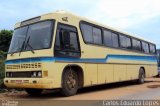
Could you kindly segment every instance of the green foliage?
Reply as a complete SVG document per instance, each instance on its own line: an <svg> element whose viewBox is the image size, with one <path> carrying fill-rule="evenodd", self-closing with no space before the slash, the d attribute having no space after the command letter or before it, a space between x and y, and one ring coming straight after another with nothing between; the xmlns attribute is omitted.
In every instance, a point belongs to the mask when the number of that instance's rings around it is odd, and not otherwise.
<svg viewBox="0 0 160 106"><path fill-rule="evenodd" d="M13 32L12 30L1 30L0 33L0 88L3 88L4 83L3 85L3 80L5 76L5 64L6 54L8 51L8 50L12 36ZM0 89L0 93L2 90L3 89Z"/></svg>
<svg viewBox="0 0 160 106"><path fill-rule="evenodd" d="M4 66L5 60L5 55L1 50L0 53L0 88L3 88L4 85L3 80L5 76L5 64ZM2 90L3 89L0 89L0 93Z"/></svg>
<svg viewBox="0 0 160 106"><path fill-rule="evenodd" d="M5 53L2 51L0 51L0 79L3 79L4 77L5 65L4 66L5 58Z"/></svg>
<svg viewBox="0 0 160 106"><path fill-rule="evenodd" d="M13 32L12 30L1 30L0 33L0 51L2 51L7 52L9 47L12 36Z"/></svg>
<svg viewBox="0 0 160 106"><path fill-rule="evenodd" d="M5 53L2 51L0 51L0 86L3 85L3 80L5 76L5 64L4 66L5 58Z"/></svg>

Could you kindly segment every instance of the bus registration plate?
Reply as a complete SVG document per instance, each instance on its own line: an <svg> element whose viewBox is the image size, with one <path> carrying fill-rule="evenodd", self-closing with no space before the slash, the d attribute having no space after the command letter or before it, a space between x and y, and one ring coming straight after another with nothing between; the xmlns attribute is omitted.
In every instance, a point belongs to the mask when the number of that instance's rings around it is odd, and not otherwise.
<svg viewBox="0 0 160 106"><path fill-rule="evenodd" d="M17 84L21 84L22 82L22 80L17 80L15 81Z"/></svg>

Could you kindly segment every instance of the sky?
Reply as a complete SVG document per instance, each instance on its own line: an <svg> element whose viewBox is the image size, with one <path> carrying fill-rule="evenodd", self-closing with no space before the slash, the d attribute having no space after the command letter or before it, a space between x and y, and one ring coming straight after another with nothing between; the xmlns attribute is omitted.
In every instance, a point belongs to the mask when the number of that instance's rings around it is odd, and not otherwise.
<svg viewBox="0 0 160 106"><path fill-rule="evenodd" d="M13 27L15 23L30 18L47 13L56 11L57 10L65 10L73 13L93 20L103 24L129 33L145 39L149 41L154 42L157 46L157 48L160 48L160 0L0 0L0 30L4 29L13 30Z"/></svg>

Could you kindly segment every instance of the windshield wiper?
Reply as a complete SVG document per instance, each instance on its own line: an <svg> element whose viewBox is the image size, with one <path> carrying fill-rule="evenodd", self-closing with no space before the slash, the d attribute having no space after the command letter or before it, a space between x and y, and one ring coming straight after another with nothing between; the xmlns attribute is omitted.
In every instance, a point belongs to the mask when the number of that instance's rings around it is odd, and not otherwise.
<svg viewBox="0 0 160 106"><path fill-rule="evenodd" d="M20 56L23 49L24 48L25 40L24 40L20 49L19 56Z"/></svg>
<svg viewBox="0 0 160 106"><path fill-rule="evenodd" d="M34 54L35 53L33 47L29 44L30 36L29 37L27 40L25 48L26 50L26 47L30 47L31 52Z"/></svg>

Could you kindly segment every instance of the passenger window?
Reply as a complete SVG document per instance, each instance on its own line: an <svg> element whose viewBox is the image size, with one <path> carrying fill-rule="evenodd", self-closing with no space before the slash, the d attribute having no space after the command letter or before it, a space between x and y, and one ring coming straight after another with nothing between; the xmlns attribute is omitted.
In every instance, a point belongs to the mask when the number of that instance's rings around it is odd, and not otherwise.
<svg viewBox="0 0 160 106"><path fill-rule="evenodd" d="M127 49L131 49L131 39L127 37L126 38L127 46L126 47Z"/></svg>
<svg viewBox="0 0 160 106"><path fill-rule="evenodd" d="M156 49L155 45L151 44L150 45L150 53L155 54L156 53Z"/></svg>
<svg viewBox="0 0 160 106"><path fill-rule="evenodd" d="M144 42L142 42L142 49L145 53L149 53L149 47L148 43Z"/></svg>
<svg viewBox="0 0 160 106"><path fill-rule="evenodd" d="M120 45L122 48L126 48L126 41L125 36L120 35Z"/></svg>
<svg viewBox="0 0 160 106"><path fill-rule="evenodd" d="M89 25L82 23L80 27L81 27L82 33L83 38L86 43L97 44L99 45L102 44L102 33L100 28L93 27L92 25Z"/></svg>
<svg viewBox="0 0 160 106"><path fill-rule="evenodd" d="M81 28L83 37L85 42L88 43L93 43L92 29L92 26L85 24L81 24Z"/></svg>
<svg viewBox="0 0 160 106"><path fill-rule="evenodd" d="M112 33L112 39L113 47L119 47L118 36L118 34L114 33Z"/></svg>
<svg viewBox="0 0 160 106"><path fill-rule="evenodd" d="M67 29L62 27L64 25L59 24L58 26L56 38L55 43L55 48L54 46L55 51L55 55L58 56L67 57L65 56L74 57L79 57L80 55L80 50L79 45L77 32L76 32L72 30ZM65 27L69 27L71 26L67 26Z"/></svg>
<svg viewBox="0 0 160 106"><path fill-rule="evenodd" d="M104 30L104 44L105 46L114 47L119 47L118 39L118 35L116 33L112 33L111 31Z"/></svg>
<svg viewBox="0 0 160 106"><path fill-rule="evenodd" d="M136 39L132 39L132 47L134 50L138 50L141 51L141 42L140 41Z"/></svg>
<svg viewBox="0 0 160 106"><path fill-rule="evenodd" d="M104 30L104 39L103 37L104 41L104 45L107 46L112 47L112 33L110 31Z"/></svg>
<svg viewBox="0 0 160 106"><path fill-rule="evenodd" d="M93 27L93 34L94 44L102 44L102 38L101 29Z"/></svg>
<svg viewBox="0 0 160 106"><path fill-rule="evenodd" d="M126 36L120 35L120 44L122 48L132 49L131 48L131 39L130 38Z"/></svg>

